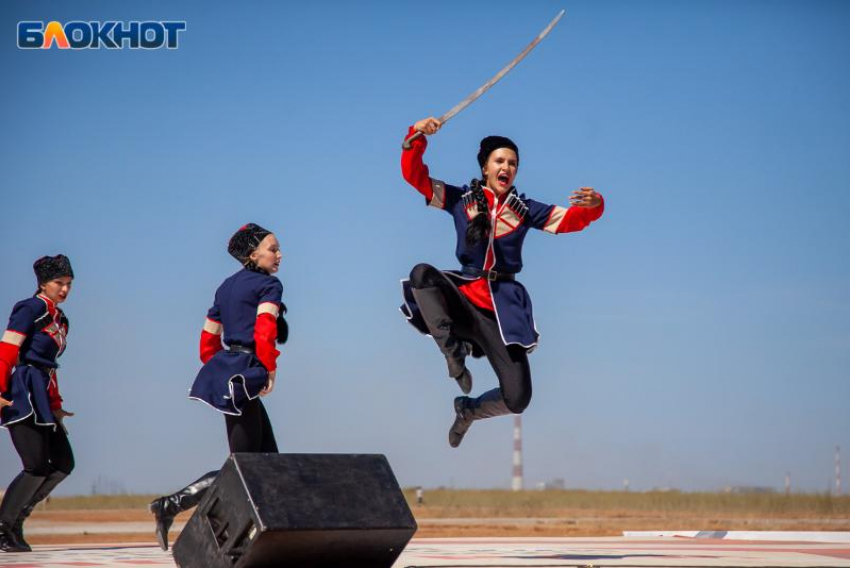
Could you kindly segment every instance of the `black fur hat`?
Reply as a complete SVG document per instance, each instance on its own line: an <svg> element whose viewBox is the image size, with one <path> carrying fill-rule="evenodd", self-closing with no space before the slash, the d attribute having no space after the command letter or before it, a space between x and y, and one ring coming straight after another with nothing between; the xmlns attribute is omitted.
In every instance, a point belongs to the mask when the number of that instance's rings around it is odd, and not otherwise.
<svg viewBox="0 0 850 568"><path fill-rule="evenodd" d="M62 277L69 277L73 278L74 274L69 259L64 255L60 254L55 256L44 256L35 261L33 268L39 285L43 284Z"/></svg>
<svg viewBox="0 0 850 568"><path fill-rule="evenodd" d="M480 149L477 157L480 168L483 168L492 152L500 148L507 148L513 150L517 156L517 162L519 162L519 153L518 148L515 143L506 137L500 136L487 136L480 142Z"/></svg>
<svg viewBox="0 0 850 568"><path fill-rule="evenodd" d="M240 228L231 238L228 245L228 252L242 264L244 265L248 263L251 254L259 245L264 238L272 233L256 224L250 223Z"/></svg>

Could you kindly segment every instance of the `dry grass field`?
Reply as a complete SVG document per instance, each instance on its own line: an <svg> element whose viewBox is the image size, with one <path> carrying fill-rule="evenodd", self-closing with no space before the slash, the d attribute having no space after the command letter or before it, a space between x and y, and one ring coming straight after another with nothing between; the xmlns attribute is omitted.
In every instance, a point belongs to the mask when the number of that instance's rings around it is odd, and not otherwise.
<svg viewBox="0 0 850 568"><path fill-rule="evenodd" d="M423 504L417 504L413 490L406 490L405 495L420 526L417 537L526 536L616 536L627 530L805 530L850 531L850 496L837 497L815 494L747 494L656 492L639 493L559 490L514 492L501 490L457 490L436 489L425 490ZM79 524L82 533L87 525L114 522L152 522L152 518L145 508L154 495L112 496L56 497L34 514L33 519L48 522ZM132 541L152 542L152 533L126 534L66 536L35 535L30 540L35 543ZM178 520L187 520L190 513L185 513Z"/></svg>
<svg viewBox="0 0 850 568"><path fill-rule="evenodd" d="M837 498L826 495L800 494L796 495L659 492L638 493L558 490L517 492L488 490L478 491L433 490L425 492L423 504L417 505L411 491L406 494L416 517L420 522L419 536L444 536L448 533L460 536L614 536L629 530L850 530L850 497Z"/></svg>

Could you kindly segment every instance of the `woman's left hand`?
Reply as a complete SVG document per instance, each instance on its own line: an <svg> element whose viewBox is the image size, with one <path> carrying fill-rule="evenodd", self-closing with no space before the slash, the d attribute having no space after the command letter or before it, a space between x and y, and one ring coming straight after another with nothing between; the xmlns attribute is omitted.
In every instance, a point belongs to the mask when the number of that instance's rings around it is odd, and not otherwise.
<svg viewBox="0 0 850 568"><path fill-rule="evenodd" d="M275 382L276 374L276 370L268 373L268 379L266 385L260 392L260 396L265 397L273 391Z"/></svg>
<svg viewBox="0 0 850 568"><path fill-rule="evenodd" d="M55 418L61 421L67 417L71 417L75 415L75 413L66 410L62 408L53 411Z"/></svg>
<svg viewBox="0 0 850 568"><path fill-rule="evenodd" d="M569 199L571 204L571 205L588 208L593 208L599 206L602 202L601 196L591 187L583 187L578 190L573 192Z"/></svg>

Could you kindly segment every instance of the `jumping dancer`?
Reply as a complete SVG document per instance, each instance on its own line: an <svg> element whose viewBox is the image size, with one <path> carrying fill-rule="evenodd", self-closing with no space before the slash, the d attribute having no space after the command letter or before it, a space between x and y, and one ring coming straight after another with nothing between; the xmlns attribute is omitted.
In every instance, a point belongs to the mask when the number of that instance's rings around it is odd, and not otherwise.
<svg viewBox="0 0 850 568"><path fill-rule="evenodd" d="M536 347L539 335L534 324L531 300L524 286L515 279L522 268L521 250L526 233L533 228L556 234L581 230L601 216L604 208L603 198L591 188L582 188L571 195L569 208L537 202L518 193L513 184L519 167L519 150L510 139L499 136L489 136L483 139L477 156L481 177L473 179L469 186L456 187L430 177L429 170L422 160L428 142L423 135L410 142L411 147L401 154L402 175L426 200L427 205L443 210L452 215L457 236L456 255L462 267L460 271L441 271L427 264L417 264L403 283L404 303L401 308L408 320L421 332L432 336L447 361L449 376L455 379L465 395L472 391L472 377L465 365L466 356L487 357L499 381L499 387L485 392L477 398L462 396L454 399L455 418L449 432L449 445L458 447L473 421L513 413L522 413L531 400L532 384L527 354ZM432 136L443 125L431 116L419 121L409 129L408 138L417 131Z"/></svg>
<svg viewBox="0 0 850 568"><path fill-rule="evenodd" d="M0 550L7 552L30 552L31 548L24 538L23 524L38 503L47 497L57 485L71 473L74 467L74 457L63 422L64 418L74 414L63 409L57 381L58 358L65 351L68 320L58 305L66 300L71 288L74 275L70 262L64 255L42 257L33 264L39 288L34 296L19 302L14 306L7 328L0 342L0 422L9 430L13 444L23 464L23 470L8 486L0 506Z"/></svg>
<svg viewBox="0 0 850 568"><path fill-rule="evenodd" d="M268 415L260 399L272 392L275 383L277 351L275 344L287 341L288 329L282 315L286 310L281 301L282 283L273 275L278 271L281 259L279 244L274 234L255 224L248 224L237 231L229 241L228 252L243 265L242 269L225 280L217 290L212 308L208 312L201 336L200 357L204 365L197 376L190 391L190 398L204 402L214 409L224 414L230 452L277 452L278 448ZM149 505L156 518L156 535L162 550L168 550L168 531L176 515L197 505L216 478L218 471L212 471L172 495L160 497Z"/></svg>

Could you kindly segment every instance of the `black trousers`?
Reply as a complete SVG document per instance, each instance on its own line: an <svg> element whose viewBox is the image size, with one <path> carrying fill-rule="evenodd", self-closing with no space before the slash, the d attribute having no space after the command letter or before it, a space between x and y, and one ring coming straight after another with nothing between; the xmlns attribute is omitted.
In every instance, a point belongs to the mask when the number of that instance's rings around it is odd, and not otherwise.
<svg viewBox="0 0 850 568"><path fill-rule="evenodd" d="M75 465L73 453L67 435L61 426L53 427L36 425L34 415L22 421L8 426L13 444L22 462L24 471L35 476L44 477L55 471L59 471L67 475L71 473Z"/></svg>
<svg viewBox="0 0 850 568"><path fill-rule="evenodd" d="M532 393L531 373L526 350L518 345L505 346L494 314L488 310L477 308L464 296L453 282L439 270L429 264L419 264L414 267L410 275L410 283L414 290L414 296L432 335L439 348L447 358L456 357L463 342L475 343L483 351L497 376L501 397L510 412L518 414L523 412L530 402ZM492 400L495 394L491 391L478 398Z"/></svg>
<svg viewBox="0 0 850 568"><path fill-rule="evenodd" d="M0 504L0 521L10 526L20 526L29 515L37 503L44 499L70 474L74 467L74 458L66 433L61 427L43 426L36 425L34 415L8 427L15 448L21 459L24 469L9 485Z"/></svg>
<svg viewBox="0 0 850 568"><path fill-rule="evenodd" d="M230 453L243 452L257 453L255 452L277 453L278 449L273 430L266 410L259 397L247 402L241 416L225 415L226 424Z"/></svg>

